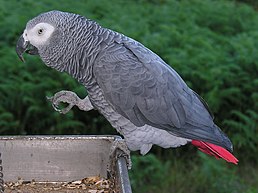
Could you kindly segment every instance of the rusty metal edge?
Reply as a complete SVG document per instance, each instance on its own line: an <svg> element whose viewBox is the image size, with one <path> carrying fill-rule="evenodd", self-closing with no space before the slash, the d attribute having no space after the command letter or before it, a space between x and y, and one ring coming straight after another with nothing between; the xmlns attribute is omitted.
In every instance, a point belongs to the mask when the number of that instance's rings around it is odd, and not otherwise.
<svg viewBox="0 0 258 193"><path fill-rule="evenodd" d="M39 139L44 140L53 139L57 140L72 139L88 139L97 140L101 139L110 140L115 140L122 139L121 136L115 135L28 135L24 136L22 135L19 135L15 136L0 136L0 139L3 140L22 140L20 139L27 140L31 140L36 139L41 140Z"/></svg>

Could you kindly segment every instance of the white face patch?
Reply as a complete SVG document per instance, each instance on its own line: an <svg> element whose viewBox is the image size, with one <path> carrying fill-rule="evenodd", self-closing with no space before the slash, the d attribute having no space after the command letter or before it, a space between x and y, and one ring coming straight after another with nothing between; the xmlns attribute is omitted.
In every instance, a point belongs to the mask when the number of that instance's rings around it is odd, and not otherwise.
<svg viewBox="0 0 258 193"><path fill-rule="evenodd" d="M41 45L44 45L48 40L51 36L54 31L55 27L47 23L40 23L33 27L33 28L28 30L26 29L24 30L23 37L25 41L29 41L33 46L37 47Z"/></svg>

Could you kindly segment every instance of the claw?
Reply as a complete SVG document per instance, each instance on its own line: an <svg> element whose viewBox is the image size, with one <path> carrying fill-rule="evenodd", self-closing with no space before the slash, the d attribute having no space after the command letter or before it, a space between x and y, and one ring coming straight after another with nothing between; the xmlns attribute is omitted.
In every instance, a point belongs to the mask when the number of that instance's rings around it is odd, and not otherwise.
<svg viewBox="0 0 258 193"><path fill-rule="evenodd" d="M58 103L57 105L54 101L54 96L48 97L50 96L46 96L46 99L50 101L52 106L54 109L56 111L60 113L60 109L58 109Z"/></svg>
<svg viewBox="0 0 258 193"><path fill-rule="evenodd" d="M50 101L52 105L53 109L61 114L65 114L69 112L74 105L69 103L67 104L70 104L66 107L62 109L59 108L59 103L63 101L56 100L58 99L54 96L49 97L47 96L46 96L46 99Z"/></svg>
<svg viewBox="0 0 258 193"><path fill-rule="evenodd" d="M52 103L52 108L53 106L54 110L60 113L62 112L61 108L60 110L58 104L54 103Z"/></svg>
<svg viewBox="0 0 258 193"><path fill-rule="evenodd" d="M71 109L73 106L74 105L70 104L65 108L63 108L63 109L58 111L59 113L64 114L68 113Z"/></svg>

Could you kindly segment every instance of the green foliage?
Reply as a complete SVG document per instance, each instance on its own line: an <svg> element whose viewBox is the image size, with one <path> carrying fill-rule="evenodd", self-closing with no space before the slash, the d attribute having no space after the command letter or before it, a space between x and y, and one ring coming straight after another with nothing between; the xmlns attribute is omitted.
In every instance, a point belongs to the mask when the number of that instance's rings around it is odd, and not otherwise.
<svg viewBox="0 0 258 193"><path fill-rule="evenodd" d="M26 65L19 63L15 66L11 66L10 63L11 59L17 57L13 54L10 58L3 57L4 59L1 65L1 77L4 77L1 82L0 87L1 91L0 95L1 101L1 117L4 119L0 119L0 130L2 134L36 134L51 133L51 130L55 129L50 127L50 124L54 126L57 130L56 131L58 134L58 129L62 131L60 134L66 129L68 125L75 125L82 128L85 124L74 120L72 113L65 117L63 117L63 122L58 122L61 116L54 112L45 99L47 92L54 91L53 88L58 87L63 87L61 83L63 82L61 77L66 78L63 76L59 76L59 80L54 78L56 73L57 72L52 71L52 75L47 69L43 70L36 69L38 68L29 63ZM1 50L6 53L14 51L8 49ZM7 72L4 70L7 69Z"/></svg>
<svg viewBox="0 0 258 193"><path fill-rule="evenodd" d="M203 191L205 192L215 192L219 190L220 193L235 192L244 192L245 188L245 184L240 182L239 176L236 176L236 167L227 167L227 165L225 165L225 162L221 160L211 159L206 155L200 152L199 154L202 162L198 169L194 171L200 173L200 178L202 182L202 184L207 184L207 183L211 185L210 187L206 187L207 189Z"/></svg>
<svg viewBox="0 0 258 193"><path fill-rule="evenodd" d="M143 192L141 193L147 192L151 193L152 192L159 192L160 188L158 187L164 186L169 175L168 171L170 167L170 162L166 161L168 162L163 163L152 154L149 154L145 156L132 156L132 160L133 164L132 171L130 172L130 176L131 182L133 189L134 187L133 192ZM151 183L151 187L147 186Z"/></svg>
<svg viewBox="0 0 258 193"><path fill-rule="evenodd" d="M191 88L201 95L208 103L215 116L215 121L229 136L232 140L235 148L235 152L241 163L237 168L229 167L225 163L202 155L196 159L192 159L193 148L183 148L168 151L156 148L152 151L159 156L149 155L142 157L133 157L134 166L131 174L132 184L135 192L243 192L251 193L256 191L258 187L256 172L249 172L257 170L258 139L258 23L257 2L248 0L235 1L223 0L135 0L127 1L115 0L111 1L99 0L79 0L73 1L61 0L57 1L49 0L38 1L30 0L12 0L6 1L0 0L0 134L4 135L27 134L115 134L109 123L95 111L84 113L75 108L66 115L61 115L55 112L45 97L50 96L60 90L73 90L83 98L86 94L85 89L67 75L59 73L44 66L38 57L25 56L26 64L21 63L15 53L15 46L17 39L22 32L27 21L39 13L55 9L78 13L95 20L105 27L113 29L131 37L141 42L159 55L179 73ZM254 8L241 2L248 2L255 6ZM181 156L172 157L175 153Z"/></svg>
<svg viewBox="0 0 258 193"><path fill-rule="evenodd" d="M257 187L257 184L253 187L247 185L246 181L241 179L237 174L237 168L234 166L225 164L225 161L213 159L199 151L198 153L198 162L194 162L193 160L184 160L176 158L169 160L162 161L158 159L153 155L149 154L143 157L134 155L132 156L133 166L130 177L132 186L134 187L133 192L138 193L153 193L157 192L162 193L170 192L183 193L187 192L190 193L202 192L217 193L236 193L240 192L247 193L254 193L255 191L254 187ZM257 172L245 174L252 178L257 179ZM248 167L249 171L252 167Z"/></svg>
<svg viewBox="0 0 258 193"><path fill-rule="evenodd" d="M248 110L244 113L237 111L232 111L232 113L235 117L235 120L226 120L225 123L227 125L231 128L235 130L236 134L233 137L233 141L235 141L237 145L237 147L243 151L247 147L253 151L254 152L258 151L257 150L258 140L257 142L258 135L258 131L257 133L258 127L258 113L254 111L250 110ZM254 159L258 156L253 154L252 154L248 154L244 157L250 156L249 160L250 159Z"/></svg>

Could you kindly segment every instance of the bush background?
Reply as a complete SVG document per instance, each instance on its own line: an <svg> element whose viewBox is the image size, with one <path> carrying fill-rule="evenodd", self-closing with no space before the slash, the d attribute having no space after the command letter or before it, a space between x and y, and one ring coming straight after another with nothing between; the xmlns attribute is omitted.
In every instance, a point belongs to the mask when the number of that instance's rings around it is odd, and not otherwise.
<svg viewBox="0 0 258 193"><path fill-rule="evenodd" d="M239 159L239 165L235 166L205 155L189 145L175 149L162 149L155 146L147 156L140 156L138 152L132 153L133 168L130 172L131 181L134 192L144 193L181 192L194 193L198 192L221 193L236 192L253 193L258 191L258 168L257 164L258 152L258 31L258 2L250 0L241 1L227 0L134 0L127 1L83 0L72 1L62 0L57 1L47 0L42 1L26 0L0 0L0 135L56 134L117 134L107 121L95 111L82 112L75 108L66 115L61 115L54 111L44 96L51 96L57 91L65 89L75 91L81 97L87 96L85 89L67 75L59 73L45 66L38 57L25 56L26 63L21 63L16 56L15 47L17 39L22 32L28 20L40 13L55 9L81 14L96 21L105 27L110 28L138 40L158 54L180 74L190 87L202 96L208 103L215 115L215 122L228 134L234 145L234 153Z"/></svg>

